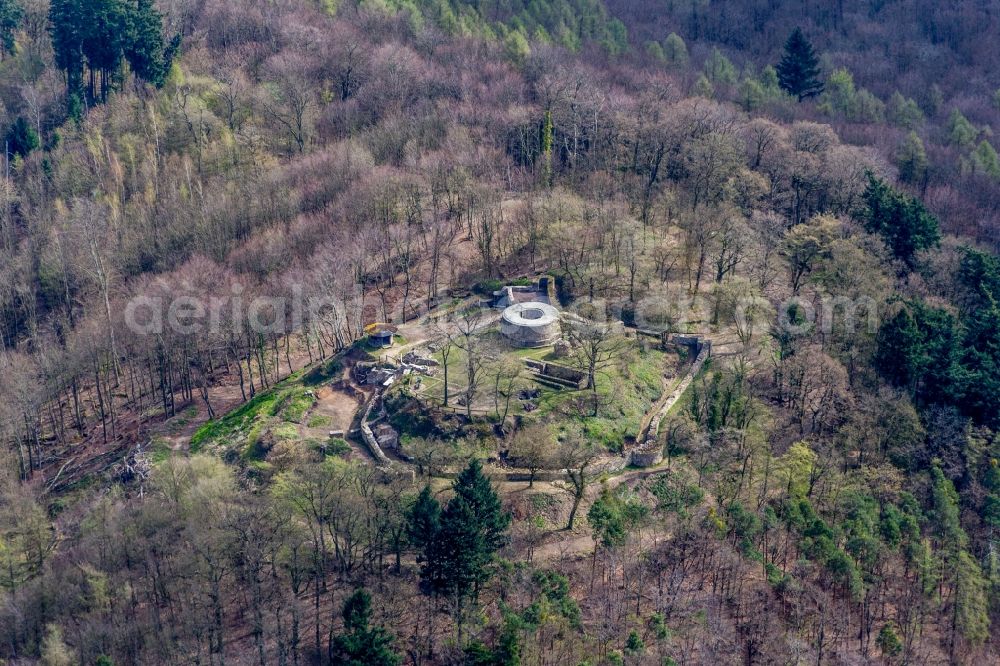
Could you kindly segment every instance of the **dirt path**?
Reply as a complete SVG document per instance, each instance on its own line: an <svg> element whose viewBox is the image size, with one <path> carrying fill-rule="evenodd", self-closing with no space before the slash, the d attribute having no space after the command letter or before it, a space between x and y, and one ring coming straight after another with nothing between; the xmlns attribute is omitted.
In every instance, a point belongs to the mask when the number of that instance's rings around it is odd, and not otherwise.
<svg viewBox="0 0 1000 666"><path fill-rule="evenodd" d="M357 413L364 404L364 395L359 393L352 395L343 390L337 389L328 384L316 389L316 402L312 409L307 413L299 427L299 433L301 441L328 442L334 437L333 433L344 433L339 438L347 442L351 449L351 457L372 461L371 453L353 438L349 434Z"/></svg>
<svg viewBox="0 0 1000 666"><path fill-rule="evenodd" d="M451 336L461 335L459 328L456 322L441 321L452 312L479 303L479 297L474 296L463 300L460 305L444 307L422 317L398 326L398 332L407 342L403 345L387 350L392 357L401 358L406 352L421 347L441 333ZM474 330L478 331L488 328L497 324L500 318L500 313L493 310L484 310L482 318Z"/></svg>
<svg viewBox="0 0 1000 666"><path fill-rule="evenodd" d="M362 399L349 395L343 391L337 390L328 385L319 388L316 392L316 403L306 419L304 430L312 431L316 430L321 431L318 436L325 436L331 431L339 431L348 432L358 410L363 403Z"/></svg>
<svg viewBox="0 0 1000 666"><path fill-rule="evenodd" d="M532 554L534 560L545 562L554 561L567 561L571 559L580 559L593 553L596 543L594 539L588 534L580 534L576 532L562 532L552 533L557 535L557 539L549 540L535 547ZM559 534L573 535L567 538L558 538Z"/></svg>

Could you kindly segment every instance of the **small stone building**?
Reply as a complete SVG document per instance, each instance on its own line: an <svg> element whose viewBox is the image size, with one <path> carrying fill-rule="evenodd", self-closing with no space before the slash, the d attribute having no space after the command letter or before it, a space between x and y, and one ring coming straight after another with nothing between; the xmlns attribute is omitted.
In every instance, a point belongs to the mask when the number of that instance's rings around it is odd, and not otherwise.
<svg viewBox="0 0 1000 666"><path fill-rule="evenodd" d="M367 326L366 330L370 342L373 347L380 348L392 347L394 336L397 331L396 327L389 324L381 323L377 323Z"/></svg>

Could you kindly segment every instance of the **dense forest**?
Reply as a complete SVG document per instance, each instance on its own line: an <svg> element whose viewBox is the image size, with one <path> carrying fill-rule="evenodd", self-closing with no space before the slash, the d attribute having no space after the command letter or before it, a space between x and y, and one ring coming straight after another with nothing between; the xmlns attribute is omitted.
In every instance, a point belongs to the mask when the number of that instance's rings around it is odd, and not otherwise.
<svg viewBox="0 0 1000 666"><path fill-rule="evenodd" d="M6 146L0 190L0 662L15 664L590 664L995 664L1000 656L1000 147L1000 3L990 0L810 0L0 0L0 136ZM540 350L510 350L487 302L505 288L536 289L565 312L560 340ZM371 342L384 329L399 348L398 359ZM394 449L370 445L368 418Z"/></svg>

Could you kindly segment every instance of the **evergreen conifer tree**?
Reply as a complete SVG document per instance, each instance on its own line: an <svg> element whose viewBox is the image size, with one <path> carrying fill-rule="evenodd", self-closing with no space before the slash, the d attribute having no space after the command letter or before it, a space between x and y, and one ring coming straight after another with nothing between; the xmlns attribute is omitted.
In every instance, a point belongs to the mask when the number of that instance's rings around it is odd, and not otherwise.
<svg viewBox="0 0 1000 666"><path fill-rule="evenodd" d="M679 68L683 67L687 64L689 57L688 51L685 43L681 37L675 33L670 33L664 41L664 53L666 60L671 66Z"/></svg>
<svg viewBox="0 0 1000 666"><path fill-rule="evenodd" d="M923 205L920 201L895 190L887 183L869 173L869 183L863 195L866 206L863 221L868 231L882 235L888 245L897 257L912 267L916 252L936 245L940 239L940 233L938 221Z"/></svg>
<svg viewBox="0 0 1000 666"><path fill-rule="evenodd" d="M459 474L453 487L457 497L463 498L468 504L482 530L484 542L493 554L508 542L507 532L511 521L511 515L503 510L500 499L489 480L483 473L479 460L474 460Z"/></svg>
<svg viewBox="0 0 1000 666"><path fill-rule="evenodd" d="M23 157L39 147L40 143L38 134L32 126L23 117L19 117L11 127L8 132L6 138L7 149L10 155L18 155Z"/></svg>
<svg viewBox="0 0 1000 666"><path fill-rule="evenodd" d="M425 486L418 496L412 507L407 512L407 536L411 544L425 557L428 549L435 537L438 530L441 512L440 505L433 495L429 486Z"/></svg>
<svg viewBox="0 0 1000 666"><path fill-rule="evenodd" d="M178 35L165 47L162 29L162 18L151 0L52 0L49 9L50 33L57 66L65 72L70 109L80 104L85 91L90 101L105 101L113 85L121 80L123 64L127 61L137 78L157 86L162 86L180 41ZM85 74L87 86L84 92Z"/></svg>
<svg viewBox="0 0 1000 666"><path fill-rule="evenodd" d="M876 642L885 657L892 657L897 655L901 652L903 647L901 642L891 625L885 623L879 633Z"/></svg>
<svg viewBox="0 0 1000 666"><path fill-rule="evenodd" d="M358 589L346 601L343 607L344 633L334 638L332 663L344 666L396 666L401 660L392 648L393 638L382 626L370 627L371 609L371 597L364 589Z"/></svg>
<svg viewBox="0 0 1000 666"><path fill-rule="evenodd" d="M433 540L428 546L427 558L421 575L434 593L451 598L458 604L473 593L477 586L488 579L487 565L490 553L472 507L460 496L456 496L448 504L441 516L439 527Z"/></svg>
<svg viewBox="0 0 1000 666"><path fill-rule="evenodd" d="M454 484L455 496L450 500L440 516L434 536L426 546L426 557L421 574L424 582L433 593L449 598L460 624L466 599L476 599L480 588L492 576L494 555L508 542L508 531L511 515L503 510L500 499L478 461L472 461L460 474Z"/></svg>
<svg viewBox="0 0 1000 666"><path fill-rule="evenodd" d="M816 96L823 91L824 86L820 78L819 61L811 44L799 28L796 28L786 42L783 56L777 67L779 82L783 90L797 98L799 102L808 97Z"/></svg>
<svg viewBox="0 0 1000 666"><path fill-rule="evenodd" d="M968 552L963 550L959 554L954 567L955 585L953 604L951 653L955 657L955 632L960 633L969 643L978 644L984 642L990 636L989 595L989 585L978 562Z"/></svg>
<svg viewBox="0 0 1000 666"><path fill-rule="evenodd" d="M20 24L23 14L23 10L17 0L0 0L0 61L6 53L12 53L15 45L14 34Z"/></svg>
<svg viewBox="0 0 1000 666"><path fill-rule="evenodd" d="M138 78L158 86L162 85L170 66L175 45L169 48L165 46L162 31L162 18L151 0L139 0L136 6L129 16L129 37L125 55L133 71Z"/></svg>
<svg viewBox="0 0 1000 666"><path fill-rule="evenodd" d="M924 144L916 132L911 131L901 144L896 154L896 163L899 169L899 176L901 181L914 184L922 183L926 177L928 165L928 160Z"/></svg>
<svg viewBox="0 0 1000 666"><path fill-rule="evenodd" d="M83 79L84 67L83 43L87 28L85 13L82 4L77 0L51 0L49 12L49 27L56 65L65 72L68 93L71 98L80 94Z"/></svg>

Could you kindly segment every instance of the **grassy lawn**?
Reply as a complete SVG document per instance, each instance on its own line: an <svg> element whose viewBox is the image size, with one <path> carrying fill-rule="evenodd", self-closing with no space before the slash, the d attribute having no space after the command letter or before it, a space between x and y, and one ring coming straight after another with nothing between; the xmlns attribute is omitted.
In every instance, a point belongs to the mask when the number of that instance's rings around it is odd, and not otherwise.
<svg viewBox="0 0 1000 666"><path fill-rule="evenodd" d="M330 417L318 414L310 417L307 423L307 427L312 428L327 428L331 426L333 421Z"/></svg>
<svg viewBox="0 0 1000 666"><path fill-rule="evenodd" d="M442 404L444 392L444 374L442 355L439 350L431 356L441 364L437 369L434 377L420 376L421 386L420 390L413 390L415 379L414 375L404 380L403 385L409 387L413 393L436 404ZM463 394L467 385L466 376L467 353L456 346L451 351L448 357L448 370L449 402L451 406L458 406L454 401L459 396ZM536 349L506 349L504 353L519 360L529 359L542 360L552 360L552 347ZM492 394L489 375L484 375L480 381L480 390L474 406L493 410ZM525 369L522 383L525 388L538 389L542 392L541 400L550 395L555 396L561 392L533 381L529 372ZM523 413L522 404L515 399L510 402L510 415ZM501 343L497 334L496 339L488 341Z"/></svg>
<svg viewBox="0 0 1000 666"><path fill-rule="evenodd" d="M539 389L540 393L535 402L537 409L530 413L529 419L546 421L558 429L573 422L589 437L610 450L620 450L625 438L637 437L645 414L663 392L663 374L666 367L674 362L674 355L652 348L641 349L638 344L633 344L611 365L598 374L598 415L589 416L592 404L590 391L558 390L532 380L532 376L526 369L523 381L525 388ZM466 354L456 347L449 356L449 384L452 401L464 391ZM412 393L439 405L443 398L443 371L439 368L436 377L422 377L420 390ZM512 349L504 352L517 359L553 360L551 347L536 349ZM476 406L493 408L489 380L485 377ZM510 415L528 415L518 399L511 400ZM572 365L571 359L558 359L561 364ZM436 352L436 360L441 361L441 353ZM407 386L413 387L413 379Z"/></svg>
<svg viewBox="0 0 1000 666"><path fill-rule="evenodd" d="M297 423L303 422L316 400L310 388L304 384L302 373L296 373L269 390L259 394L249 401L226 415L205 424L195 432L190 443L190 452L195 453L208 448L217 448L221 450L236 450L242 455L254 455L249 451L264 433L270 431L280 440L279 434L288 437L294 431L297 437Z"/></svg>
<svg viewBox="0 0 1000 666"><path fill-rule="evenodd" d="M250 430L262 420L274 416L279 408L279 390L271 390L260 394L222 417L207 423L196 431L190 442L190 451L195 454L210 445L219 445L224 447L245 440Z"/></svg>
<svg viewBox="0 0 1000 666"><path fill-rule="evenodd" d="M641 351L634 346L616 364L599 373L597 380L598 405L597 416L590 416L592 404L591 392L558 392L546 406L554 412L565 412L557 408L564 405L571 396L580 399L586 415L573 419L578 421L584 434L612 451L620 450L625 438L637 438L646 413L663 392L662 376L668 359L664 352L652 349Z"/></svg>
<svg viewBox="0 0 1000 666"><path fill-rule="evenodd" d="M291 392L286 400L286 404L282 410L281 415L284 420L293 423L303 423L307 412L312 409L316 401L314 394L311 392L302 391L304 392Z"/></svg>
<svg viewBox="0 0 1000 666"><path fill-rule="evenodd" d="M513 352L516 357L523 359L530 359L540 361L553 361L557 362L561 359L556 358L552 346L546 346L548 347L534 348L518 349Z"/></svg>
<svg viewBox="0 0 1000 666"><path fill-rule="evenodd" d="M306 423L308 427L325 427L329 417L309 416L316 402L313 388L339 377L344 371L344 360L338 355L323 362L296 372L227 414L204 424L192 436L189 449L193 454L206 449L215 449L221 451L236 451L242 458L254 460L259 452L256 445L261 435L270 434L276 441L299 439L298 424Z"/></svg>

